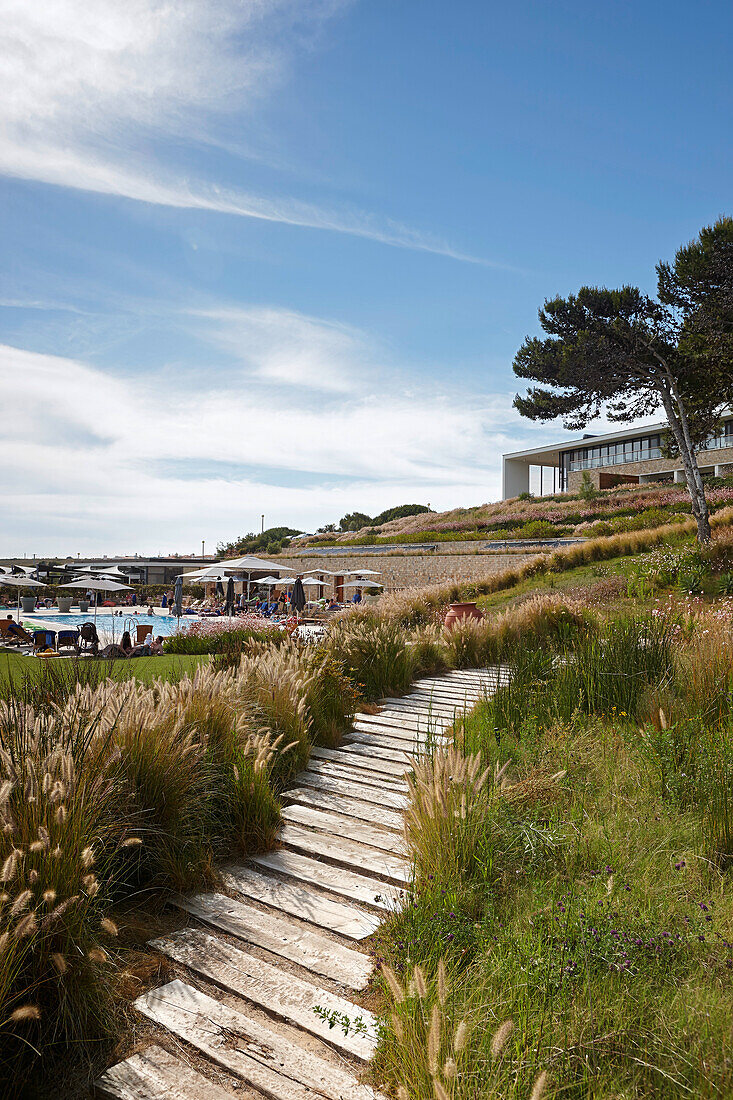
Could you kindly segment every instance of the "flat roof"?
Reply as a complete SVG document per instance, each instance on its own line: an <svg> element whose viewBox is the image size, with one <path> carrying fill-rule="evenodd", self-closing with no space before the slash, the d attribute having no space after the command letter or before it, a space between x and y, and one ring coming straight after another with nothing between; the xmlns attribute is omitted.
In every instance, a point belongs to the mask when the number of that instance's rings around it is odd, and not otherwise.
<svg viewBox="0 0 733 1100"><path fill-rule="evenodd" d="M658 422L639 427L604 433L590 434L580 437L573 437L564 442L513 452L505 453L502 458L511 459L520 459L536 457L553 457L553 462L547 464L558 465L560 452L577 447L599 445L597 444L623 440L666 430L667 422Z"/></svg>

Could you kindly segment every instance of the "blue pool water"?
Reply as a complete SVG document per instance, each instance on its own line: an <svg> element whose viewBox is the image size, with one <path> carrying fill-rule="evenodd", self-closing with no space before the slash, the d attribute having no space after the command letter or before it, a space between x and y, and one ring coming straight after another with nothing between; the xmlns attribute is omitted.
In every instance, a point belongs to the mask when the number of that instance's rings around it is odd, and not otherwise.
<svg viewBox="0 0 733 1100"><path fill-rule="evenodd" d="M134 637L136 625L149 625L153 635L166 637L176 633L178 622L175 616L142 614L135 616L114 616L110 614L98 613L96 619L97 628L99 633L119 640L124 630L129 629ZM93 613L80 614L76 613L62 614L46 612L44 613L22 614L21 619L28 624L38 621L39 629L46 626L56 630L74 628L86 622L94 621ZM197 620L195 616L183 616L180 621L181 629L185 629L188 624Z"/></svg>

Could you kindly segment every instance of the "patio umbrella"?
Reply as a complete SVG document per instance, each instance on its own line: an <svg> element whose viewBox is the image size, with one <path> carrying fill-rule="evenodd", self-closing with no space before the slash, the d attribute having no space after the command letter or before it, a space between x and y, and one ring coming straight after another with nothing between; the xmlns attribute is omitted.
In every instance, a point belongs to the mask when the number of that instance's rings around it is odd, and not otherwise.
<svg viewBox="0 0 733 1100"><path fill-rule="evenodd" d="M82 576L72 581L58 587L65 589L72 588L82 588L95 592L94 609L94 620L96 621L98 598L98 592L131 591L131 586L122 584L118 582L101 577L95 576Z"/></svg>
<svg viewBox="0 0 733 1100"><path fill-rule="evenodd" d="M310 576L303 578L302 583L304 586L308 585L312 585L322 587L326 586L326 582L317 578L313 576Z"/></svg>
<svg viewBox="0 0 733 1100"><path fill-rule="evenodd" d="M234 580L230 576L227 582L226 597L226 603L225 612L227 616L234 616Z"/></svg>
<svg viewBox="0 0 733 1100"><path fill-rule="evenodd" d="M306 604L306 599L302 581L299 577L295 579L290 600L292 609L298 614L301 614Z"/></svg>
<svg viewBox="0 0 733 1100"><path fill-rule="evenodd" d="M183 589L182 577L177 577L175 582L173 606L174 613L180 621L183 609L182 607Z"/></svg>
<svg viewBox="0 0 733 1100"><path fill-rule="evenodd" d="M356 577L367 576L376 576L381 575L381 572L368 569L361 570L354 570L344 575L347 575Z"/></svg>
<svg viewBox="0 0 733 1100"><path fill-rule="evenodd" d="M44 583L28 577L24 575L18 576L19 575L1 573L0 576L0 589L6 585L17 587L17 595L18 597L17 610L19 621L20 619L20 592L21 588L30 587L47 587Z"/></svg>
<svg viewBox="0 0 733 1100"><path fill-rule="evenodd" d="M368 580L362 581L358 580L345 582L343 586L345 588L349 587L358 588L382 588L383 586L381 583Z"/></svg>

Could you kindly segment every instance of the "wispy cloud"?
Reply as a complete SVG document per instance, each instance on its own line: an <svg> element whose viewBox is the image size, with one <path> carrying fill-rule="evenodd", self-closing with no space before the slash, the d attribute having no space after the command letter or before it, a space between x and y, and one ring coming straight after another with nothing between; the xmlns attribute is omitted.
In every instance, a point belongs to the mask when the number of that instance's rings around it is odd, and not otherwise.
<svg viewBox="0 0 733 1100"><path fill-rule="evenodd" d="M357 210L328 208L289 197L266 197L179 170L163 149L205 142L220 143L222 123L237 111L239 120L255 111L259 100L286 79L290 52L346 5L345 0L311 0L306 6L293 0L182 0L174 5L157 0L59 0L44 4L30 4L23 0L0 0L3 31L0 40L0 170L4 175L180 209L193 209L338 232L481 264L488 262L464 253L447 242L396 222Z"/></svg>
<svg viewBox="0 0 733 1100"><path fill-rule="evenodd" d="M12 417L5 417L0 444L0 509L4 518L0 553L120 552L188 549L205 537L211 543L251 528L259 515L308 528L357 508L376 512L389 505L415 499L446 507L496 498L499 488L499 458L514 420L509 395L443 394L393 382L389 398L382 395L380 354L370 361L368 337L331 323L282 311L252 310L206 319L235 333L242 324L258 334L251 361L232 356L232 370L212 377L204 370L182 374L175 389L161 375L119 376L81 361L0 345L0 385ZM320 399L301 399L311 374L334 372Z"/></svg>

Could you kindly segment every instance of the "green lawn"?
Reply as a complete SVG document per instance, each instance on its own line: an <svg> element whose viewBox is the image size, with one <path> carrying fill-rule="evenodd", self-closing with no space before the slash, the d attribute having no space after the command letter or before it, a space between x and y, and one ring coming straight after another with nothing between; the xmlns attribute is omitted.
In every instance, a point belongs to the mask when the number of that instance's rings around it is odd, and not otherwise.
<svg viewBox="0 0 733 1100"><path fill-rule="evenodd" d="M208 655L163 655L159 656L137 658L133 660L119 660L99 662L89 660L89 664L104 665L108 670L108 675L116 679L124 680L133 677L142 682L149 683L156 679L175 681L194 671L201 664L209 661ZM39 671L44 659L3 651L0 655L0 691L9 679L16 680ZM68 664L64 661L59 663Z"/></svg>

